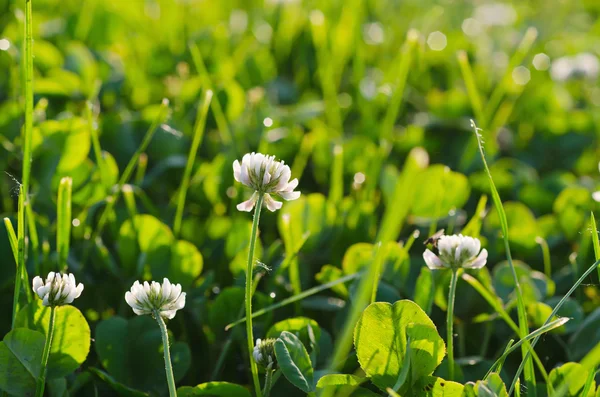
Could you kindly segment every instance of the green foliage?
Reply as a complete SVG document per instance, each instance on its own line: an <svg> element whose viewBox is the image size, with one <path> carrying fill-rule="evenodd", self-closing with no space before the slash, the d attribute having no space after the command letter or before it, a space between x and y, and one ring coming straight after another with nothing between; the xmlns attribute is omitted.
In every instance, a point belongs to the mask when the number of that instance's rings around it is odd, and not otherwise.
<svg viewBox="0 0 600 397"><path fill-rule="evenodd" d="M406 366L410 366L409 375L406 382L397 386L409 387L424 377L431 374L441 362L445 354L445 345L438 333L433 323L421 308L412 301L404 300L391 305L387 303L374 303L368 306L360 317L354 332L354 342L358 359L364 371L380 389L384 390L389 387L395 386L401 373Z"/></svg>
<svg viewBox="0 0 600 397"><path fill-rule="evenodd" d="M61 306L56 308L56 317L52 344L49 357L47 379L59 378L70 374L82 365L86 359L90 350L91 337L89 325L81 312L73 306ZM21 310L18 314L16 320L16 326L27 328L41 332L43 335L47 335L50 318L50 308L43 306L41 299L36 299Z"/></svg>
<svg viewBox="0 0 600 397"><path fill-rule="evenodd" d="M274 213L263 211L255 253L254 336L280 338L290 360L276 383L270 397L322 392L321 396L504 396L508 393L494 367L501 362L503 377L519 374L526 359L525 377L508 388L516 396L594 394L594 374L600 364L600 268L591 265L600 255L596 218L600 207L592 194L600 189L598 162L597 7L594 1L573 2L554 0L524 5L517 1L440 4L380 1L312 2L286 1L253 2L146 1L0 0L0 213L7 231L0 234L0 394L29 395L35 382L37 349L47 331L48 310L32 292L30 280L53 271L69 271L86 285L83 294L71 306L59 307L46 391L52 397L161 395L166 391L159 328L150 316L134 318L122 297L134 281L171 279L187 293L186 307L168 324L179 395L249 396L249 357L243 342L245 271L252 218L234 207L252 192L233 180L231 162L252 151L272 154L288 163L303 195ZM444 327L443 312L447 310L448 272L430 271L423 263L424 239L441 228L479 238L489 254L486 268L462 274L457 286L454 342L459 384L445 380L444 343L434 327ZM472 117L482 129L477 140L467 123ZM364 329L353 351L351 335L354 330ZM522 357L502 355L516 346ZM577 59L585 59L585 67L572 68Z"/></svg>
<svg viewBox="0 0 600 397"><path fill-rule="evenodd" d="M40 367L45 336L39 332L23 328L15 328L14 330L5 335L3 340L0 344L0 389L1 389L13 395L26 396L33 396L36 385L36 380L40 372Z"/></svg>
<svg viewBox="0 0 600 397"><path fill-rule="evenodd" d="M589 373L582 365L572 362L568 362L559 367L552 370L549 375L550 384L548 385L549 395L551 394L550 383L554 390L560 390L561 386L567 388L565 396L580 396L585 397L594 396L595 384L594 380L588 394L584 395L583 391L587 381Z"/></svg>
<svg viewBox="0 0 600 397"><path fill-rule="evenodd" d="M115 316L101 322L96 326L95 342L96 352L103 366L114 381L114 385L121 384L133 389L150 393L166 390L166 383L164 363L162 353L162 344L160 330L155 320L148 316L138 316L130 320ZM186 342L171 342L171 355L175 380L181 380L191 366L191 352Z"/></svg>
<svg viewBox="0 0 600 397"><path fill-rule="evenodd" d="M177 393L180 397L202 396L223 397L251 397L250 391L241 386L236 384L225 382L208 382L192 387L187 386L178 388Z"/></svg>
<svg viewBox="0 0 600 397"><path fill-rule="evenodd" d="M313 371L311 360L306 349L298 337L287 331L283 331L275 343L275 352L277 359L278 366L288 381L301 390L308 393L314 390L315 386L314 384Z"/></svg>

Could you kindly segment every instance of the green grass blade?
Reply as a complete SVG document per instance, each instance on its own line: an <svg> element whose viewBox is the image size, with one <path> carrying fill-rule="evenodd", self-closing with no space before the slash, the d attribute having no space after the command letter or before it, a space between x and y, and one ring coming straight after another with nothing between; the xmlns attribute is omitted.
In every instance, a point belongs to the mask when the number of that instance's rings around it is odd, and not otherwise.
<svg viewBox="0 0 600 397"><path fill-rule="evenodd" d="M27 228L29 240L31 247L30 251L33 255L33 261L36 275L40 273L39 246L40 248L35 218L35 215L30 205L26 205L25 208L28 228Z"/></svg>
<svg viewBox="0 0 600 397"><path fill-rule="evenodd" d="M4 218L4 222L7 232L11 249L13 253L15 264L18 264L18 240L12 224L9 218Z"/></svg>
<svg viewBox="0 0 600 397"><path fill-rule="evenodd" d="M93 104L90 102L88 102L86 108L86 116L90 133L92 144L93 149L96 160L97 165L100 172L101 180L106 190L110 189L110 177L103 158L101 147L98 134L97 126L93 118Z"/></svg>
<svg viewBox="0 0 600 397"><path fill-rule="evenodd" d="M195 126L194 127L194 134L182 180L179 190L179 193L174 223L173 231L176 237L180 235L183 216L183 212L187 193L189 186L194 162L196 158L197 152L202 142L204 134L208 110L212 100L213 92L209 89L207 89L204 94L202 103L198 109Z"/></svg>
<svg viewBox="0 0 600 397"><path fill-rule="evenodd" d="M600 260L597 260L577 281L563 297L554 308L544 323L545 326L553 318L567 300L583 282L600 264ZM582 360L581 364L585 366L588 369L594 368L600 364L600 343ZM509 395L511 394L520 375L523 370L523 366L524 360L518 368L510 388ZM531 343L531 348L533 349L539 339L538 335Z"/></svg>
<svg viewBox="0 0 600 397"><path fill-rule="evenodd" d="M221 104L217 97L216 99L211 101L211 106L223 144L227 146L233 145L233 135L229 128L227 120ZM214 91L214 87L200 51L196 44L191 43L189 46L190 51L194 65L202 80L206 88Z"/></svg>
<svg viewBox="0 0 600 397"><path fill-rule="evenodd" d="M569 321L570 318L562 317L543 325L543 326L534 331L530 333L524 338L520 340L513 345L506 349L504 353L496 361L491 367L484 379L486 379L489 375L499 364L503 362L507 356L518 348L526 342L534 338L538 338L545 333L557 328L563 325ZM509 396L511 393L509 391Z"/></svg>
<svg viewBox="0 0 600 397"><path fill-rule="evenodd" d="M395 83L395 88L381 126L380 137L381 139L389 141L393 134L394 125L400 112L409 72L413 57L414 48L418 42L419 34L416 30L409 30L398 59L399 60L393 64L397 64L397 77Z"/></svg>
<svg viewBox="0 0 600 397"><path fill-rule="evenodd" d="M600 244L597 226L593 212L591 214L591 229L592 239L594 250L595 260L599 260L600 258ZM598 269L598 276L600 280L600 266Z"/></svg>
<svg viewBox="0 0 600 397"><path fill-rule="evenodd" d="M526 32L524 36L510 60L505 74L492 93L485 109L485 116L487 120L491 119L502 100L506 92L512 78L512 72L515 67L522 63L524 59L531 49L537 37L538 32L536 28L530 27Z"/></svg>
<svg viewBox="0 0 600 397"><path fill-rule="evenodd" d="M514 322L497 297L491 293L475 278L468 274L464 273L463 272L462 279L468 283L479 293L507 324L522 340L526 335L521 333L519 326ZM548 374L542 362L536 352L532 349L530 345L526 343L526 346L532 355L535 362L546 383L548 379Z"/></svg>
<svg viewBox="0 0 600 397"><path fill-rule="evenodd" d="M376 252L375 253L375 258L372 265L374 268L373 284L371 294L371 298L370 303L376 302L376 297L381 273L385 270L381 268L383 265L384 249L382 249L382 245L380 241L375 247Z"/></svg>
<svg viewBox="0 0 600 397"><path fill-rule="evenodd" d="M148 157L146 153L141 153L139 157L136 169L136 173L134 179L134 183L137 185L141 185L145 177L148 163Z"/></svg>
<svg viewBox="0 0 600 397"><path fill-rule="evenodd" d="M518 322L521 336L528 334L528 325L526 309L523 299L521 288L512 259L509 242L508 225L506 216L499 194L497 190L487 163L479 130L472 119L471 124L474 130L477 144L486 173L488 177L493 201L500 220L507 260L509 264L515 285L515 290L517 298ZM526 366L525 371L525 378L528 389L532 396L536 397L536 385L534 368L527 351L527 346L523 346L522 350L523 362Z"/></svg>
<svg viewBox="0 0 600 397"><path fill-rule="evenodd" d="M23 131L23 152L22 179L23 191L26 201L28 196L32 157L32 145L33 127L34 109L33 86L33 38L32 27L33 23L32 10L32 0L25 0L25 41L24 45L25 49L25 74L25 83L24 87L25 93L25 125Z"/></svg>
<svg viewBox="0 0 600 397"><path fill-rule="evenodd" d="M72 208L72 178L68 177L65 177L61 179L58 190L57 211L57 243L58 261L59 269L66 271L68 267L67 260L69 251L71 230L72 214L71 216Z"/></svg>
<svg viewBox="0 0 600 397"><path fill-rule="evenodd" d="M487 127L487 119L484 114L481 96L477 87L474 74L469 61L467 53L464 51L459 51L457 54L458 63L462 74L474 115L480 124L485 128Z"/></svg>
<svg viewBox="0 0 600 397"><path fill-rule="evenodd" d="M343 147L340 145L335 145L333 152L333 156L331 172L331 180L328 200L334 204L338 204L342 200L343 196L343 169L344 165L343 158Z"/></svg>
<svg viewBox="0 0 600 397"><path fill-rule="evenodd" d="M385 209L376 241L386 242L396 240L400 233L412 206L418 175L429 165L429 158L427 152L423 149L418 147L411 150L405 162L404 167L397 180L392 199Z"/></svg>
<svg viewBox="0 0 600 397"><path fill-rule="evenodd" d="M482 195L478 203L474 214L467 224L462 230L462 234L477 238L479 238L482 225L482 221L486 213L487 195Z"/></svg>
<svg viewBox="0 0 600 397"><path fill-rule="evenodd" d="M277 303L252 313L252 317L253 319L280 308L301 300L305 298L331 288L339 284L344 283L358 278L364 273L360 272L361 273L356 273L345 276L331 282L308 289L298 294L283 300ZM246 316L232 323L228 324L225 328L226 331L236 326L245 322Z"/></svg>
<svg viewBox="0 0 600 397"><path fill-rule="evenodd" d="M541 236L537 236L535 240L540 246L542 250L545 276L546 275L550 280L551 278L551 260L549 248L547 241L542 237Z"/></svg>
<svg viewBox="0 0 600 397"><path fill-rule="evenodd" d="M21 308L20 301L20 294L23 282L25 284L25 288L31 295L31 290L29 290L29 284L27 272L25 265L25 201L24 186L20 184L20 189L18 201L18 206L17 243L17 267L15 277L15 287L13 299L12 327L14 330L16 315Z"/></svg>

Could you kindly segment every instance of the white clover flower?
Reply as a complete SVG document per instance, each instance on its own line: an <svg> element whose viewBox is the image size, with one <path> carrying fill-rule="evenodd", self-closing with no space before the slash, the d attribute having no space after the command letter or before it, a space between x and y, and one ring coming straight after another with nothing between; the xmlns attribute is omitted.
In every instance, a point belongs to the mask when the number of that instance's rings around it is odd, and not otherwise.
<svg viewBox="0 0 600 397"><path fill-rule="evenodd" d="M253 354L254 361L258 364L266 368L273 367L276 363L276 359L274 351L274 346L277 339L269 338L264 340L257 339L254 347Z"/></svg>
<svg viewBox="0 0 600 397"><path fill-rule="evenodd" d="M436 255L428 249L422 254L427 266L431 269L440 269L447 268L456 269L460 268L473 269L479 269L486 265L488 253L486 249L480 251L481 245L479 239L458 234L460 235L443 236L437 241L437 247L440 255Z"/></svg>
<svg viewBox="0 0 600 397"><path fill-rule="evenodd" d="M295 178L290 182L291 172L289 166L285 165L283 161L276 161L274 156L270 156L252 152L243 156L241 164L238 160L234 161L233 166L234 176L235 180L251 188L254 192L250 199L237 205L237 210L250 212L253 209L260 194L264 194L264 202L267 208L273 212L282 207L282 203L274 200L270 194L274 194L286 200L294 200L300 197L300 192L294 191L298 184L298 180Z"/></svg>
<svg viewBox="0 0 600 397"><path fill-rule="evenodd" d="M80 296L85 286L80 282L77 286L74 274L63 274L52 272L50 272L45 281L41 277L37 276L32 281L33 290L42 300L44 306L55 306L66 305L71 303Z"/></svg>
<svg viewBox="0 0 600 397"><path fill-rule="evenodd" d="M175 316L177 310L182 309L185 305L186 292L182 292L182 288L180 284L171 284L167 278L164 278L162 285L155 281L150 284L146 281L142 285L139 281L135 281L130 291L126 292L125 297L126 302L131 306L135 314L140 315L153 315L154 311L158 311L161 317L171 319Z"/></svg>

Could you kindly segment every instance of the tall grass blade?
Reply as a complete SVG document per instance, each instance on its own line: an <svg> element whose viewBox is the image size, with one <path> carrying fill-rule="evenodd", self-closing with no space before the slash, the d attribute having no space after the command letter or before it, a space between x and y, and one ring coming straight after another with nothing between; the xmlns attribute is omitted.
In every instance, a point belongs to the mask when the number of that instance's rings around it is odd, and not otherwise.
<svg viewBox="0 0 600 397"><path fill-rule="evenodd" d="M485 117L487 120L491 119L502 100L507 90L510 83L510 79L512 78L512 72L515 67L521 64L531 49L537 37L538 32L536 28L530 27L526 32L524 36L510 60L505 73L502 79L492 93L485 108Z"/></svg>
<svg viewBox="0 0 600 397"><path fill-rule="evenodd" d="M395 88L381 126L380 135L381 139L389 141L393 133L393 127L400 112L410 68L412 63L414 48L419 40L419 33L415 30L410 29L408 32L397 62L397 77L395 83Z"/></svg>
<svg viewBox="0 0 600 397"><path fill-rule="evenodd" d="M173 231L176 237L180 235L186 196L190 185L190 181L194 162L196 158L197 152L202 142L204 134L208 110L212 100L213 92L209 89L207 89L204 94L202 103L198 109L196 121L194 128L194 133L183 177L179 191L178 199L174 223Z"/></svg>
<svg viewBox="0 0 600 397"><path fill-rule="evenodd" d="M594 250L595 260L599 260L600 258L600 247L599 234L596 223L594 215L592 211L590 220L591 226L591 230L593 246ZM598 269L598 275L600 281L600 266Z"/></svg>
<svg viewBox="0 0 600 397"><path fill-rule="evenodd" d="M25 284L26 293L28 297L28 301L32 301L32 293L29 287L29 280L25 264L25 201L24 186L20 184L20 189L18 201L17 243L17 267L15 277L15 288L13 298L12 329L15 325L16 315L20 309L20 295L22 284Z"/></svg>
<svg viewBox="0 0 600 397"><path fill-rule="evenodd" d="M57 248L59 269L66 271L68 267L67 261L68 257L70 242L72 215L71 203L72 191L72 178L68 177L65 177L61 179L58 190L57 211Z"/></svg>
<svg viewBox="0 0 600 397"><path fill-rule="evenodd" d="M497 190L487 163L479 130L472 119L471 126L473 127L478 147L485 170L488 177L493 201L500 220L507 260L511 269L517 298L517 304L520 335L524 335L528 334L528 323L526 310L519 281L512 259L509 242L508 225L507 219L499 194ZM522 349L523 363L526 365L525 370L525 379L529 392L534 397L537 395L536 388L535 374L532 361L529 359L528 348L526 344Z"/></svg>
<svg viewBox="0 0 600 397"><path fill-rule="evenodd" d="M25 125L23 131L23 154L22 177L23 193L25 196L25 200L27 200L29 190L32 156L33 122L34 114L33 81L33 38L32 27L33 23L32 10L32 0L25 0L25 41L24 45L25 49L25 60L24 64L25 68L25 83L24 87L25 93Z"/></svg>
<svg viewBox="0 0 600 397"><path fill-rule="evenodd" d="M562 317L544 325L536 330L532 332L505 350L505 352L496 361L491 367L484 379L488 377L491 372L500 364L504 361L507 356L518 348L526 342L534 338L538 338L545 333L557 328L563 325L569 321L570 318Z"/></svg>
<svg viewBox="0 0 600 397"><path fill-rule="evenodd" d="M418 177L421 171L428 167L429 159L427 152L423 149L418 147L411 150L405 162L404 167L397 180L392 198L386 207L383 215L380 228L376 240L384 243L397 239L400 233L414 201L414 194Z"/></svg>
<svg viewBox="0 0 600 397"><path fill-rule="evenodd" d="M229 146L233 145L233 136L228 125L227 119L218 98L217 98L211 102L211 108L213 112L222 141L225 146ZM201 78L206 89L214 91L214 87L200 51L197 45L193 43L190 43L189 47L195 67Z"/></svg>
<svg viewBox="0 0 600 397"><path fill-rule="evenodd" d="M32 253L34 266L35 274L41 274L40 267L39 249L40 247L35 218L35 214L32 209L31 204L25 206L26 216L28 229L27 227L29 241L31 248L30 253Z"/></svg>
<svg viewBox="0 0 600 397"><path fill-rule="evenodd" d="M478 280L469 274L463 273L462 279L471 285L486 301L506 323L520 338L524 338L525 334L522 335L518 326L512 319L509 314L504 308L498 298L487 290ZM533 357L533 358L546 383L548 378L548 374L542 362L535 351L527 343L526 346Z"/></svg>
<svg viewBox="0 0 600 397"><path fill-rule="evenodd" d="M18 240L12 224L9 218L4 218L4 222L7 232L11 249L13 253L15 264L18 264Z"/></svg>
<svg viewBox="0 0 600 397"><path fill-rule="evenodd" d="M334 204L338 204L342 200L343 196L343 169L344 165L343 158L343 147L340 145L336 145L333 150L333 156L331 174L331 180L328 200Z"/></svg>
<svg viewBox="0 0 600 397"><path fill-rule="evenodd" d="M543 325L547 325L560 309L562 306L573 293L583 282L600 264L600 260L598 260L590 267L584 273L561 299L552 311L546 320ZM581 362L582 365L588 369L597 367L600 362L600 344L599 344L587 354ZM524 360L517 370L509 391L509 395L511 394L520 375L523 369ZM539 335L531 341L531 347L533 350L539 339Z"/></svg>
<svg viewBox="0 0 600 397"><path fill-rule="evenodd" d="M305 298L326 290L343 283L359 278L364 273L360 272L345 276L331 282L308 289L298 294L288 298L262 309L253 312L252 317L253 319L285 306L301 300ZM227 331L236 326L245 322L246 318L245 317L227 325L224 329Z"/></svg>

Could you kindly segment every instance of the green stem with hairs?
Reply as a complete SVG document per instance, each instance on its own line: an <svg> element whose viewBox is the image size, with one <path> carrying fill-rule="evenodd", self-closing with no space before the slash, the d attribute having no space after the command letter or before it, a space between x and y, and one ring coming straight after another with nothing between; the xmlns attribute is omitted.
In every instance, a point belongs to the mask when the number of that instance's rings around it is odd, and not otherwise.
<svg viewBox="0 0 600 397"><path fill-rule="evenodd" d="M253 220L246 272L245 299L246 325L247 336L248 354L255 391L257 397L262 397L257 365L253 358L254 342L252 322L252 310L253 274L254 252L257 238L260 214L265 194L258 192L259 197L256 203Z"/></svg>
<svg viewBox="0 0 600 397"><path fill-rule="evenodd" d="M56 313L56 309L54 305L51 308L49 325L44 347L41 364L40 373L37 380L35 397L42 397L44 394L45 385L46 381L47 365L51 348L52 341L53 337L54 328Z"/></svg>
<svg viewBox="0 0 600 397"><path fill-rule="evenodd" d="M169 397L176 397L177 395L174 376L173 371L170 354L169 340L168 335L167 327L165 323L158 310L154 310L153 315L157 322L160 328L162 338L164 354L165 368L169 392Z"/></svg>
<svg viewBox="0 0 600 397"><path fill-rule="evenodd" d="M447 346L448 368L449 379L450 381L454 380L454 367L455 363L454 359L453 338L453 334L454 306L457 282L457 273L458 273L457 269L452 269L452 275L449 292L448 298L447 317Z"/></svg>
<svg viewBox="0 0 600 397"><path fill-rule="evenodd" d="M271 369L272 363L266 370L265 380L265 384L263 392L263 396L265 397L269 397L271 389L273 385L273 375L276 370Z"/></svg>

